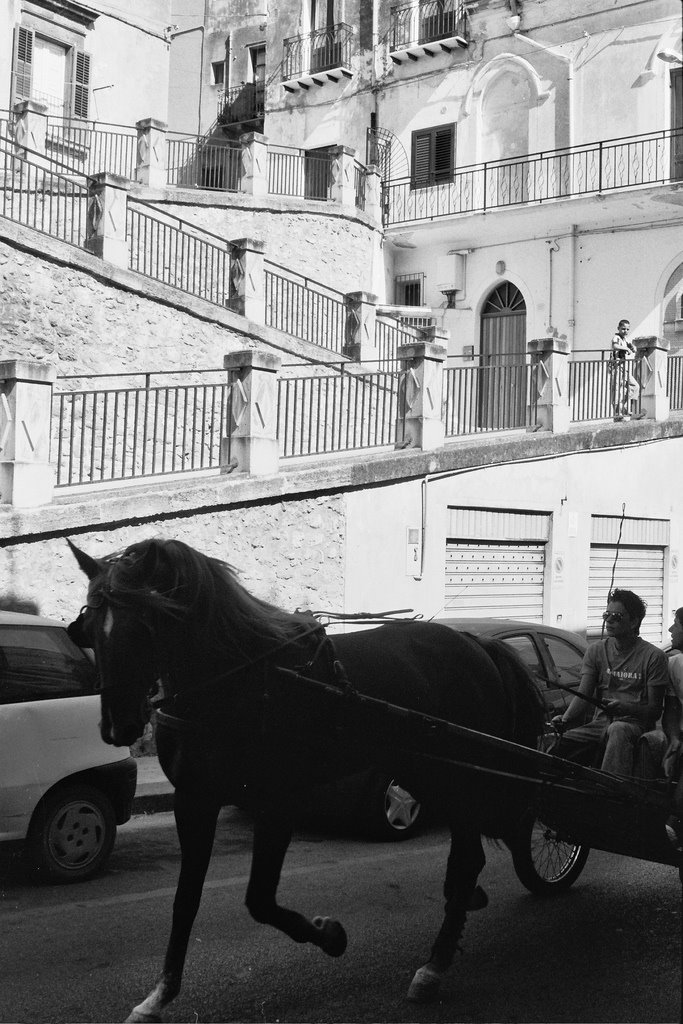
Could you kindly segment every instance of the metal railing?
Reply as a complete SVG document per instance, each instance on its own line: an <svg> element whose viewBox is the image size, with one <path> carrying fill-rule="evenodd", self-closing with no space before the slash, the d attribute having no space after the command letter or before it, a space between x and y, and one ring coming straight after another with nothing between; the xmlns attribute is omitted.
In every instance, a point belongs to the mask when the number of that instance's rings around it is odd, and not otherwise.
<svg viewBox="0 0 683 1024"><path fill-rule="evenodd" d="M212 142L200 137L187 137L177 138L167 137L166 142L167 166L167 185L236 192L241 188L242 172L241 147L239 143L226 141L220 142Z"/></svg>
<svg viewBox="0 0 683 1024"><path fill-rule="evenodd" d="M53 413L52 460L56 466L56 487L125 480L140 477L218 468L221 462L221 444L224 460L229 459L229 443L228 415L231 384L226 381L220 383L136 388L68 391L53 394Z"/></svg>
<svg viewBox="0 0 683 1024"><path fill-rule="evenodd" d="M264 117L265 109L265 82L250 82L228 90L220 95L218 100L217 123L227 125L260 120Z"/></svg>
<svg viewBox="0 0 683 1024"><path fill-rule="evenodd" d="M458 37L467 40L467 24L465 6L460 0L421 0L417 3L413 2L391 10L389 41L390 50L395 51L447 38Z"/></svg>
<svg viewBox="0 0 683 1024"><path fill-rule="evenodd" d="M424 340L424 336L421 330L394 319L388 319L376 317L375 322L375 344L378 349L380 368L389 369L397 363L397 350L399 346Z"/></svg>
<svg viewBox="0 0 683 1024"><path fill-rule="evenodd" d="M527 155L513 160L488 162L462 167L455 171L451 180L419 187L410 179L385 183L383 187L386 224L392 224L477 212L523 204L669 182L680 179L675 155L683 150L683 127Z"/></svg>
<svg viewBox="0 0 683 1024"><path fill-rule="evenodd" d="M58 172L54 162L23 149L19 150L15 143L6 136L0 138L0 215L75 246L83 247L86 237L88 186L84 176L76 173Z"/></svg>
<svg viewBox="0 0 683 1024"><path fill-rule="evenodd" d="M578 422L610 418L623 412L625 407L629 412L639 412L641 407L641 392L642 360L614 360L610 350L583 353L575 352L569 363L569 388L571 421ZM636 382L632 389L633 399L629 397L629 378ZM585 358L576 357L584 354Z"/></svg>
<svg viewBox="0 0 683 1024"><path fill-rule="evenodd" d="M283 458L322 454L392 445L403 438L403 423L397 425L400 373L378 371L358 374L341 373L332 375L282 378L278 381L278 404L277 417L280 454Z"/></svg>
<svg viewBox="0 0 683 1024"><path fill-rule="evenodd" d="M69 163L76 169L88 175L104 172L116 174L131 180L135 180L137 156L137 130L126 126L108 125L100 123L88 123L48 117L46 131L46 150L63 162Z"/></svg>
<svg viewBox="0 0 683 1024"><path fill-rule="evenodd" d="M223 307L228 306L231 296L230 288L232 255L234 248L230 242L167 213L159 213L151 206L129 197L127 205L127 233L130 269Z"/></svg>
<svg viewBox="0 0 683 1024"><path fill-rule="evenodd" d="M344 295L331 289L322 290L320 285L277 266L265 260L265 325L341 354L345 341L347 312Z"/></svg>
<svg viewBox="0 0 683 1024"><path fill-rule="evenodd" d="M350 25L339 23L304 34L286 38L283 45L284 49L282 68L282 80L287 81L296 79L304 75L310 75L338 68L350 68L353 30Z"/></svg>
<svg viewBox="0 0 683 1024"><path fill-rule="evenodd" d="M309 152L305 150L274 146L268 146L268 193L275 195L293 196L326 201L330 199L331 181L331 156L327 153Z"/></svg>
<svg viewBox="0 0 683 1024"><path fill-rule="evenodd" d="M444 372L444 404L445 436L450 437L469 434L534 426L536 419L534 368L521 353L513 363L486 363L482 365L447 367Z"/></svg>
<svg viewBox="0 0 683 1024"><path fill-rule="evenodd" d="M671 411L679 411L683 410L683 353L678 352L670 355L667 361L667 390Z"/></svg>

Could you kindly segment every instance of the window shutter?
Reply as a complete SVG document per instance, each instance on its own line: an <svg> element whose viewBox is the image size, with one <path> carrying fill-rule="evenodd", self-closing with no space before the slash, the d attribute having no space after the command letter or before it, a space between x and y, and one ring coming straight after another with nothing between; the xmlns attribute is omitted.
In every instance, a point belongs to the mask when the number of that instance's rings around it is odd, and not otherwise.
<svg viewBox="0 0 683 1024"><path fill-rule="evenodd" d="M453 146L454 130L451 125L446 128L440 129L436 129L434 135L435 140L434 145L434 177L436 181L442 181L451 178L453 171Z"/></svg>
<svg viewBox="0 0 683 1024"><path fill-rule="evenodd" d="M33 50L34 32L30 29L22 27L15 28L14 49L12 103L31 98Z"/></svg>
<svg viewBox="0 0 683 1024"><path fill-rule="evenodd" d="M90 55L77 51L75 57L75 73L73 107L73 116L80 118L87 119L89 112L90 61Z"/></svg>
<svg viewBox="0 0 683 1024"><path fill-rule="evenodd" d="M431 131L415 133L413 137L412 170L413 183L414 187L424 187L430 183L431 159L432 146L431 148L432 135Z"/></svg>

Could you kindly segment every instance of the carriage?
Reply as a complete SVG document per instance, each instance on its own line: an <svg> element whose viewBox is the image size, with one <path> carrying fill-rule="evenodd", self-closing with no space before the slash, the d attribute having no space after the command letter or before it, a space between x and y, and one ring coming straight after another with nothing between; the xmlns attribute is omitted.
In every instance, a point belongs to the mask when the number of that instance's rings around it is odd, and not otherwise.
<svg viewBox="0 0 683 1024"><path fill-rule="evenodd" d="M477 882L485 863L482 835L498 839L510 849L519 879L532 891L547 894L570 886L580 874L591 847L683 868L683 855L669 842L666 826L672 803L665 783L619 779L539 748L545 729L545 708L533 679L514 653L501 641L474 637L434 623L392 621L332 638L311 613L288 613L249 594L229 566L178 541L149 540L96 560L71 544L80 567L90 579L87 602L69 632L79 644L95 649L101 688L101 737L114 745L129 745L143 732L153 701L157 710L157 748L162 768L175 788L175 813L182 860L165 963L155 986L127 1019L140 1024L161 1021L164 1009L179 992L190 934L201 898L220 806L231 802L251 809L254 817L252 864L245 902L252 917L336 958L345 952L348 938L340 922L330 917L309 918L277 903L277 886L292 832L294 794L373 765L391 772L417 798L438 807L448 822L451 838L444 884L444 917L427 961L415 972L407 998L421 1002L435 997L459 947L468 913L485 906L488 898Z"/></svg>

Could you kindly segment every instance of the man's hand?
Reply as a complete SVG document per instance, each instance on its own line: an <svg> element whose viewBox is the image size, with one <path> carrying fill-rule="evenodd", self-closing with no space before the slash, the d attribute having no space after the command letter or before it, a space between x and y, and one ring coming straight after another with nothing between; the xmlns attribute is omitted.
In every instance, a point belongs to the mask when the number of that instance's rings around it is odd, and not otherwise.
<svg viewBox="0 0 683 1024"><path fill-rule="evenodd" d="M604 702L604 711L607 716L611 718L619 716L627 716L631 717L635 716L637 710L637 706L629 703L613 699L611 699Z"/></svg>
<svg viewBox="0 0 683 1024"><path fill-rule="evenodd" d="M567 727L567 723L564 721L563 716L560 714L554 716L551 720L551 724L555 731L561 734Z"/></svg>

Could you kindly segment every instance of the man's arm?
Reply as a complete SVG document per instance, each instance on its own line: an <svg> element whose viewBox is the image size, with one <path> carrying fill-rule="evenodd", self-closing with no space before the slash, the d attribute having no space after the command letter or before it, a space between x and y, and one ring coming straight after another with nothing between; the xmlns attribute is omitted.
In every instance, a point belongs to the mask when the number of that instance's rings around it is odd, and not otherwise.
<svg viewBox="0 0 683 1024"><path fill-rule="evenodd" d="M599 678L599 668L595 657L597 645L593 644L589 647L584 656L582 664L580 682L577 693L594 698ZM587 701L582 700L580 696L575 696L563 714L559 717L564 725L568 726L584 717L587 709Z"/></svg>

